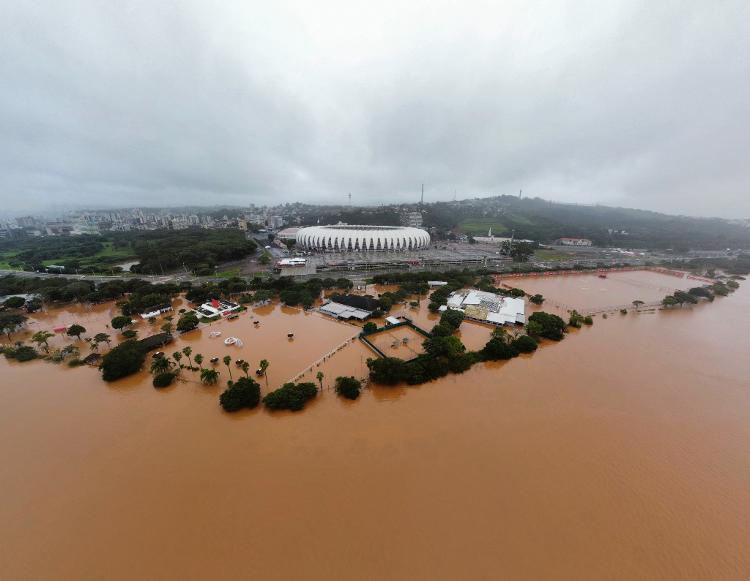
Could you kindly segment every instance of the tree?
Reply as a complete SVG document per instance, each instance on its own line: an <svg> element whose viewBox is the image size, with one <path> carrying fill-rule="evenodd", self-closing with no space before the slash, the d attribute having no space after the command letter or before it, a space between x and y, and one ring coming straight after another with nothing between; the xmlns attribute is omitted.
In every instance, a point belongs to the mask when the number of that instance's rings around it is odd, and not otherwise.
<svg viewBox="0 0 750 581"><path fill-rule="evenodd" d="M26 301L23 297L18 296L14 296L9 298L4 301L3 306L9 309L19 309L24 305Z"/></svg>
<svg viewBox="0 0 750 581"><path fill-rule="evenodd" d="M455 329L449 325L442 323L437 323L432 329L430 334L434 337L444 337L451 336L455 331Z"/></svg>
<svg viewBox="0 0 750 581"><path fill-rule="evenodd" d="M318 371L316 374L316 379L318 380L320 387L321 392L323 389L323 383L324 375L322 371Z"/></svg>
<svg viewBox="0 0 750 581"><path fill-rule="evenodd" d="M260 403L260 386L256 381L248 377L242 377L230 385L220 396L220 404L225 411L230 412L235 412L245 408L253 409Z"/></svg>
<svg viewBox="0 0 750 581"><path fill-rule="evenodd" d="M161 372L154 376L152 383L153 387L157 388L161 388L166 387L172 384L177 374L168 371L166 372Z"/></svg>
<svg viewBox="0 0 750 581"><path fill-rule="evenodd" d="M26 321L27 317L19 313L14 313L2 312L0 315L0 332L5 333L10 341L11 337L11 334L19 329Z"/></svg>
<svg viewBox="0 0 750 581"><path fill-rule="evenodd" d="M511 342L511 346L521 353L530 353L536 350L538 347L537 341L531 337L527 335L522 335Z"/></svg>
<svg viewBox="0 0 750 581"><path fill-rule="evenodd" d="M317 395L317 387L312 383L307 382L298 384L290 383L286 383L280 388L269 393L263 398L263 402L266 407L272 410L278 410L287 409L293 411L298 411L304 408L305 404Z"/></svg>
<svg viewBox="0 0 750 581"><path fill-rule="evenodd" d="M673 296L669 295L668 295L663 298L662 303L663 307L668 308L681 303Z"/></svg>
<svg viewBox="0 0 750 581"><path fill-rule="evenodd" d="M388 385L394 385L407 379L407 371L406 362L399 358L385 357L386 358L368 359L367 364L372 378L376 383Z"/></svg>
<svg viewBox="0 0 750 581"><path fill-rule="evenodd" d="M199 366L202 371L203 367L202 369L202 363L204 360L203 354L197 353L194 358L196 362Z"/></svg>
<svg viewBox="0 0 750 581"><path fill-rule="evenodd" d="M499 338L493 336L487 343L480 353L483 360L506 360L518 356L519 352L515 347L505 342Z"/></svg>
<svg viewBox="0 0 750 581"><path fill-rule="evenodd" d="M361 390L361 382L352 376L346 377L336 377L335 389L337 394L347 399L354 400L359 397Z"/></svg>
<svg viewBox="0 0 750 581"><path fill-rule="evenodd" d="M232 361L232 358L228 355L227 355L223 357L223 362L227 368L230 376L230 380L232 380L233 379L230 365Z"/></svg>
<svg viewBox="0 0 750 581"><path fill-rule="evenodd" d="M170 321L165 321L163 325L161 327L161 331L163 332L171 335L173 331L174 326L172 322Z"/></svg>
<svg viewBox="0 0 750 581"><path fill-rule="evenodd" d="M530 302L537 305L542 305L545 300L545 298L540 294L535 294L531 296L530 295L529 300Z"/></svg>
<svg viewBox="0 0 750 581"><path fill-rule="evenodd" d="M458 337L453 335L445 337L430 337L423 342L423 347L428 354L433 357L441 357L452 358L460 356L465 352L466 348Z"/></svg>
<svg viewBox="0 0 750 581"><path fill-rule="evenodd" d="M240 365L241 370L244 372L246 377L249 377L249 373L250 365L247 361L242 361Z"/></svg>
<svg viewBox="0 0 750 581"><path fill-rule="evenodd" d="M200 379L203 384L208 385L214 385L218 382L219 376L219 372L214 369L205 368L207 369L201 369L200 375Z"/></svg>
<svg viewBox="0 0 750 581"><path fill-rule="evenodd" d="M363 328L363 332L367 334L377 331L377 324L373 322L368 322L364 324Z"/></svg>
<svg viewBox="0 0 750 581"><path fill-rule="evenodd" d="M270 365L269 361L265 359L262 359L259 363L259 368L266 381L266 385L268 386L268 376L267 371Z"/></svg>
<svg viewBox="0 0 750 581"><path fill-rule="evenodd" d="M138 372L142 367L146 357L146 350L136 341L132 340L128 340L115 347L104 355L100 368L102 372L102 376L105 381L113 381L122 377Z"/></svg>
<svg viewBox="0 0 750 581"><path fill-rule="evenodd" d="M448 325L454 329L458 329L465 317L464 313L458 310L452 309L448 309L441 314L440 324L444 324Z"/></svg>
<svg viewBox="0 0 750 581"><path fill-rule="evenodd" d="M532 244L523 242L517 242L512 245L509 253L513 260L513 262L527 262L529 258L533 255L534 251L534 247Z"/></svg>
<svg viewBox="0 0 750 581"><path fill-rule="evenodd" d="M110 335L106 333L100 332L95 335L93 339L97 344L102 342L107 343L108 347L111 343L111 340Z"/></svg>
<svg viewBox="0 0 750 581"><path fill-rule="evenodd" d="M51 332L45 331L38 331L31 336L31 341L37 344L37 346L42 347L42 345L48 354L49 352L48 340L55 335Z"/></svg>
<svg viewBox="0 0 750 581"><path fill-rule="evenodd" d="M192 353L192 348L189 346L187 346L182 349L182 352L188 359L191 370L193 366L192 363L191 355Z"/></svg>
<svg viewBox="0 0 750 581"><path fill-rule="evenodd" d="M130 317L123 315L114 317L111 321L112 328L119 330L124 329L129 326L133 323Z"/></svg>
<svg viewBox="0 0 750 581"><path fill-rule="evenodd" d="M529 323L527 326L527 334L534 335L557 341L564 339L564 331L566 327L565 323L559 316L547 313L543 311L539 311L532 314L529 318Z"/></svg>
<svg viewBox="0 0 750 581"><path fill-rule="evenodd" d="M198 318L195 312L192 311L185 313L180 317L176 326L177 331L182 333L190 331L194 329L198 326L199 322Z"/></svg>
<svg viewBox="0 0 750 581"><path fill-rule="evenodd" d="M161 356L153 358L151 363L150 370L152 374L162 374L168 372L171 367L171 362L167 357Z"/></svg>
<svg viewBox="0 0 750 581"><path fill-rule="evenodd" d="M37 311L42 308L42 302L40 298L35 297L25 302L25 309L28 313L32 313Z"/></svg>

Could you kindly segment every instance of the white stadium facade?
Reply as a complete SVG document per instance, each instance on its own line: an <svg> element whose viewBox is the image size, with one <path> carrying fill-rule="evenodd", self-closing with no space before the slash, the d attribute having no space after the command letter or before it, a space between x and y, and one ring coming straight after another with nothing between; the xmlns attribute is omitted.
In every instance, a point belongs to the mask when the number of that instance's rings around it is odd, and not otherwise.
<svg viewBox="0 0 750 581"><path fill-rule="evenodd" d="M316 226L301 228L296 234L296 243L299 248L321 251L403 251L423 249L429 247L430 237L428 233L422 229L411 227L381 226L347 225L334 225Z"/></svg>

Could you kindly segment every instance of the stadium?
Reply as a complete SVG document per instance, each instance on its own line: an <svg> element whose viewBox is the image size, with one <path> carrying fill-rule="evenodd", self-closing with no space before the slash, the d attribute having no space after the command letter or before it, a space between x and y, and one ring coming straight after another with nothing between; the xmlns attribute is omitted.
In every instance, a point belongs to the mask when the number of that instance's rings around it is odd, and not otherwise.
<svg viewBox="0 0 750 581"><path fill-rule="evenodd" d="M412 227L349 225L335 225L317 226L302 228L297 232L296 239L297 246L304 249L322 251L403 251L423 249L429 247L430 237L426 231Z"/></svg>

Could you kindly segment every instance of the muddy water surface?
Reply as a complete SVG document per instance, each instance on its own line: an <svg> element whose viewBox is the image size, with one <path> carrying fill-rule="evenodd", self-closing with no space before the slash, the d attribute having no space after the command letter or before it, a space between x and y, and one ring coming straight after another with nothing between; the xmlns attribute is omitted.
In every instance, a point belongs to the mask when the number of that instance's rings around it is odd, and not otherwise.
<svg viewBox="0 0 750 581"><path fill-rule="evenodd" d="M0 358L0 559L5 579L694 579L747 579L750 572L750 373L746 336L750 323L750 286L729 297L676 311L611 316L535 353L506 363L474 366L469 372L418 387L369 389L355 402L342 401L327 390L302 413L272 414L259 410L227 416L217 406L218 390L187 381L157 392L145 374L107 386L91 368L68 369L41 362L14 364ZM271 349L271 379L281 382L357 330L316 316L271 307L256 336L248 315L213 327L246 341L241 353L253 363ZM328 378L361 365L367 350L356 342L321 364ZM204 329L181 340L207 355L224 353ZM300 331L290 348L284 333L292 326Z"/></svg>

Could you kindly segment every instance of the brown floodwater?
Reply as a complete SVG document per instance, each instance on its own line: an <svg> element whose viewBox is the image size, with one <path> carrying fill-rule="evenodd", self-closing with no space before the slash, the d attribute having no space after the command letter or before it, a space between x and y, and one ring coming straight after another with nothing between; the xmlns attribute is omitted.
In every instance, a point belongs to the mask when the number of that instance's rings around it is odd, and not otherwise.
<svg viewBox="0 0 750 581"><path fill-rule="evenodd" d="M628 307L636 300L649 304L660 302L667 295L682 290L704 285L703 281L687 278L687 275L681 277L643 270L635 271L612 271L607 273L604 279L595 274L555 274L547 276L511 277L498 277L502 283L521 288L529 294L540 293L558 306L567 310L574 309L581 311Z"/></svg>
<svg viewBox="0 0 750 581"><path fill-rule="evenodd" d="M417 387L370 388L355 403L339 399L328 388L302 412L273 414L260 409L227 416L218 408L218 389L187 381L161 391L153 389L146 374L106 385L92 368L69 369L44 362L17 364L0 359L0 559L3 579L423 579L747 579L750 573L750 372L746 334L750 324L750 288L744 286L733 295L690 308L610 316L530 355L509 362L477 365L467 372ZM205 355L241 354L254 365L264 356L271 361L270 382L280 384L355 334L356 328L292 309L271 306L253 315L262 321L255 330L248 315L210 327L241 338L246 346L233 350L208 337L209 327L180 339L174 347L190 344ZM326 388L339 373L363 375L368 349L354 341L306 373L324 370ZM424 303L415 318L435 324ZM295 340L286 343L286 330L295 330Z"/></svg>

